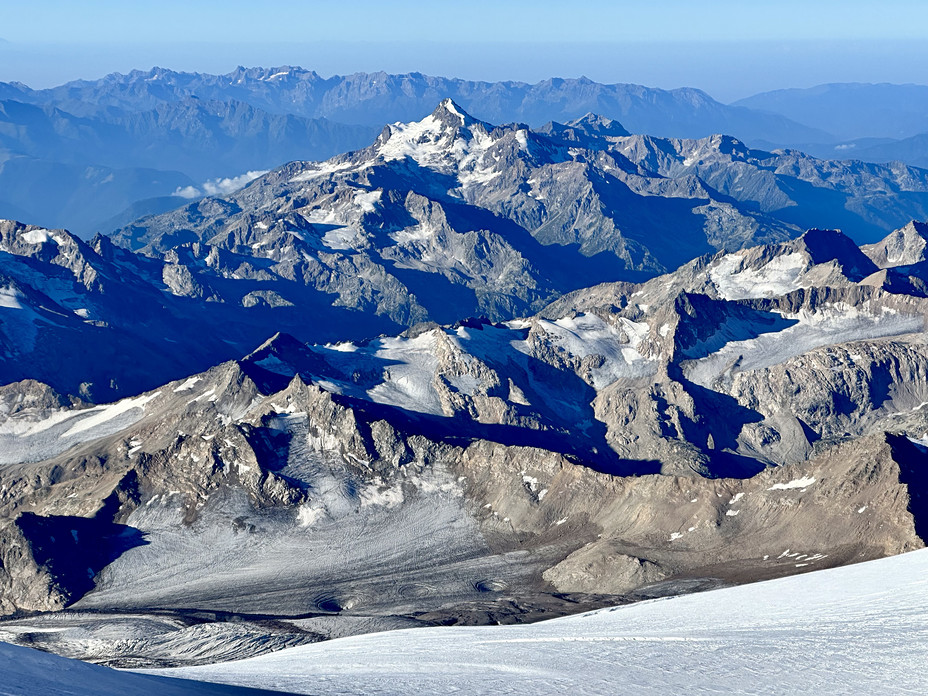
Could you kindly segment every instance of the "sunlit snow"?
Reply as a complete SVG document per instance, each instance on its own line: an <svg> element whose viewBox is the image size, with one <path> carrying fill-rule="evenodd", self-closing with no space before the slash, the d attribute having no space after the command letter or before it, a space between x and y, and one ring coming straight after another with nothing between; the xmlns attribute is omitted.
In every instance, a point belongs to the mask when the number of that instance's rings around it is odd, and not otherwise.
<svg viewBox="0 0 928 696"><path fill-rule="evenodd" d="M397 694L420 693L517 694L635 694L640 696L675 694L922 694L928 692L928 672L923 668L928 641L928 549L887 559L744 586L634 604L526 626L450 627L407 630L354 637L289 649L244 661L158 672L192 678L311 694Z"/></svg>

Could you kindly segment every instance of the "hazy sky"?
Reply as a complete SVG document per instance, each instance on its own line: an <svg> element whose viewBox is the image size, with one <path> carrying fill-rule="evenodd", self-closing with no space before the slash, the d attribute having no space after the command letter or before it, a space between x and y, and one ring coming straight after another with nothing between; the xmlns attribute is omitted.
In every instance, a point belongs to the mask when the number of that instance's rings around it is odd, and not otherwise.
<svg viewBox="0 0 928 696"><path fill-rule="evenodd" d="M37 87L157 65L175 69L226 72L238 65L298 64L326 75L359 71L422 72L475 79L536 81L551 76L574 77L581 75L605 82L637 82L660 87L697 86L725 101L766 89L840 81L928 82L928 3L923 0L722 0L556 1L488 0L452 1L374 0L257 3L253 0L128 2L124 0L35 0L29 3L0 0L0 51L0 80L18 80Z"/></svg>

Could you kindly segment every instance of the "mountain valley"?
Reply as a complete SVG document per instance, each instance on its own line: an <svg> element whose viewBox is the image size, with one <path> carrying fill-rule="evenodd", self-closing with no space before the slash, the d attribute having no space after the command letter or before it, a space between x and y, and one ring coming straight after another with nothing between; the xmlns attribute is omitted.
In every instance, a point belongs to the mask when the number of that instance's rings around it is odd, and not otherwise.
<svg viewBox="0 0 928 696"><path fill-rule="evenodd" d="M311 346L281 333L247 356L109 405L72 404L44 385L28 381L4 387L0 484L3 611L21 616L0 625L7 639L68 655L121 666L202 664L334 637L407 626L530 621L599 606L840 565L923 547L925 530L928 355L923 338L928 301L920 291L926 228L915 223L862 250L838 232L811 231L796 240L704 257L642 284L608 283L563 296L532 317L497 322L472 320L363 341Z"/></svg>
<svg viewBox="0 0 928 696"><path fill-rule="evenodd" d="M814 577L849 577L873 584L870 560L912 576L928 537L928 222L928 171L906 164L818 158L791 148L758 149L747 142L816 142L829 153L837 138L772 111L814 112L840 92L768 94L728 107L699 92L554 79L532 85L377 73L330 77L287 66L214 75L153 69L41 90L0 82L0 217L0 251L0 658L18 662L22 646L112 667L180 676L184 681L94 669L41 656L21 657L27 673L72 669L117 694L122 684L196 692L195 679L307 691L305 663L275 682L264 670L287 670L287 660L316 655L328 680L323 641L346 653L366 644L393 656L393 636L459 636L475 665L488 661L481 632L496 624L540 624L499 630L527 642L617 642L612 614L636 617L660 607L718 607L717 597L748 597L748 582L823 592ZM713 615L714 642L729 646L730 624ZM838 119L848 135L869 112ZM216 683L203 693L258 693ZM687 643L705 640L686 622Z"/></svg>

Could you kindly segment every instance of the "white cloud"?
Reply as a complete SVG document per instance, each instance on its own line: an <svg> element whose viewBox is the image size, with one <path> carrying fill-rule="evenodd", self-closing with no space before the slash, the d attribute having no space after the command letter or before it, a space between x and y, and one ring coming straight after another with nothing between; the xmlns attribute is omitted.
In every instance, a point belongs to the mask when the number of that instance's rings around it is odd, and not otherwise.
<svg viewBox="0 0 928 696"><path fill-rule="evenodd" d="M202 195L199 189L192 186L187 186L182 188L178 187L172 194L172 196L180 197L188 199L198 198Z"/></svg>
<svg viewBox="0 0 928 696"><path fill-rule="evenodd" d="M198 198L205 195L212 196L228 195L242 188L247 184L265 174L268 170L253 170L235 177L214 179L204 182L200 188L192 186L178 187L172 195L188 199Z"/></svg>
<svg viewBox="0 0 928 696"><path fill-rule="evenodd" d="M202 187L206 195L227 195L242 188L246 185L269 171L270 170L262 170L260 171L249 171L236 177L230 178L213 179L203 183Z"/></svg>

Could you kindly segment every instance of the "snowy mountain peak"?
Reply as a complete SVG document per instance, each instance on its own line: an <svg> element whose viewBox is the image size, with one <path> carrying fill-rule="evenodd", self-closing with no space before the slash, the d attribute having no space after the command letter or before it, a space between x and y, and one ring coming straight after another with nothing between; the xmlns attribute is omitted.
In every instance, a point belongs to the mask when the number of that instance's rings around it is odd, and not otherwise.
<svg viewBox="0 0 928 696"><path fill-rule="evenodd" d="M846 235L836 230L811 229L797 239L779 244L761 246L719 256L710 265L709 276L720 297L731 300L774 296L813 286L828 287L843 286L860 281L878 270L871 260Z"/></svg>
<svg viewBox="0 0 928 696"><path fill-rule="evenodd" d="M430 115L436 120L452 127L466 127L479 122L467 113L450 98L444 98Z"/></svg>
<svg viewBox="0 0 928 696"><path fill-rule="evenodd" d="M410 157L421 165L443 167L447 166L456 167L482 153L496 141L488 135L494 127L470 116L450 99L444 99L433 112L422 120L408 123L396 123L387 127L375 143L374 149L385 162Z"/></svg>
<svg viewBox="0 0 928 696"><path fill-rule="evenodd" d="M39 226L26 224L13 220L0 219L0 251L19 256L31 257L40 256L45 259L49 259L59 255L67 255L79 250L80 242L65 229L50 229Z"/></svg>

